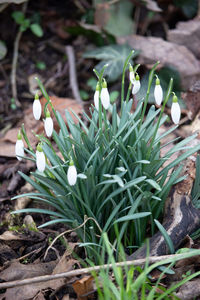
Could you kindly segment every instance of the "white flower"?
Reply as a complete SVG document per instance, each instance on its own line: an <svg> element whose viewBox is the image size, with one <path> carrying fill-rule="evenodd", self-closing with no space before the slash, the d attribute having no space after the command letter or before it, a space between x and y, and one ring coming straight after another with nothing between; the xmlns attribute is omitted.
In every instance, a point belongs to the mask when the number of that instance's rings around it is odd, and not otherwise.
<svg viewBox="0 0 200 300"><path fill-rule="evenodd" d="M43 153L42 148L40 144L37 146L36 155L36 164L38 171L43 172L44 172L46 163L46 160L44 152Z"/></svg>
<svg viewBox="0 0 200 300"><path fill-rule="evenodd" d="M140 81L139 75L136 75L136 77L133 81L133 85L132 92L133 95L137 94L139 91L141 86Z"/></svg>
<svg viewBox="0 0 200 300"><path fill-rule="evenodd" d="M48 109L47 108L46 115L46 119L44 121L44 126L46 134L48 137L52 137L51 136L53 132L53 121L50 115L50 113Z"/></svg>
<svg viewBox="0 0 200 300"><path fill-rule="evenodd" d="M41 116L42 110L41 104L37 94L35 95L35 99L33 103L33 114L35 119L38 120L39 120Z"/></svg>
<svg viewBox="0 0 200 300"><path fill-rule="evenodd" d="M99 91L95 91L94 98L94 103L97 110L99 110Z"/></svg>
<svg viewBox="0 0 200 300"><path fill-rule="evenodd" d="M24 156L24 144L21 137L21 133L19 131L18 136L15 147L15 153L18 160L21 161L22 159L21 155L22 156Z"/></svg>
<svg viewBox="0 0 200 300"><path fill-rule="evenodd" d="M72 186L76 184L77 178L77 171L75 166L73 165L75 164L71 165L73 162L70 162L70 165L67 172L67 177L69 185Z"/></svg>
<svg viewBox="0 0 200 300"><path fill-rule="evenodd" d="M107 110L109 108L110 104L110 98L109 94L108 89L103 87L101 91L101 100L103 107Z"/></svg>
<svg viewBox="0 0 200 300"><path fill-rule="evenodd" d="M159 78L157 78L156 81L155 90L154 88L154 93L155 101L157 105L161 105L163 98L163 92L162 87L161 87Z"/></svg>
<svg viewBox="0 0 200 300"><path fill-rule="evenodd" d="M99 89L100 91L99 83L97 83L97 84L94 96L94 104L97 110L99 110Z"/></svg>
<svg viewBox="0 0 200 300"><path fill-rule="evenodd" d="M134 84L135 76L134 77L134 72L132 71L130 71L129 75L129 79L132 84Z"/></svg>
<svg viewBox="0 0 200 300"><path fill-rule="evenodd" d="M173 97L171 109L171 113L172 121L175 123L173 124L178 124L180 120L181 115L181 111L180 106L178 102L178 100L175 94Z"/></svg>

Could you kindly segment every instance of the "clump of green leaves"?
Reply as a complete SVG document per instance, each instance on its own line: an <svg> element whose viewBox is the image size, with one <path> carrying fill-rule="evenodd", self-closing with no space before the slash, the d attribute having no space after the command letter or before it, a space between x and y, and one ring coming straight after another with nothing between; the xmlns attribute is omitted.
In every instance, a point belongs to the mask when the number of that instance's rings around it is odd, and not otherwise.
<svg viewBox="0 0 200 300"><path fill-rule="evenodd" d="M33 33L35 35L38 37L42 37L43 35L43 31L39 23L37 22L31 22L33 21L29 18L25 18L25 16L23 12L21 11L14 11L12 14L12 16L15 21L19 26L20 24L20 31L24 32L25 31L29 28Z"/></svg>
<svg viewBox="0 0 200 300"><path fill-rule="evenodd" d="M116 240L116 226L119 230L118 243L122 242L125 247L133 246L138 247L143 243L147 236L147 230L151 228L151 234L154 234L155 227L154 220L162 216L163 208L167 197L172 186L184 178L179 176L182 167L173 168L178 165L187 157L200 149L200 144L192 148L186 146L196 135L191 136L181 141L177 139L161 144L162 139L175 130L177 126L171 128L161 135L158 131L160 126L169 118L164 115L164 108L172 92L173 79L171 79L161 108L157 109L152 105L147 112L148 97L158 63L155 64L150 73L145 98L138 102L136 109L133 112L133 99L129 100L130 86L126 97L124 91L125 74L132 51L126 60L123 69L121 99L121 109L118 113L116 104L110 105L109 110L111 117L109 118L101 104L101 100L99 95L99 111L93 106L90 111L90 116L83 112L83 116L88 121L88 126L73 112L77 122L73 120L69 110L65 112L68 127L59 112L53 111L60 127L59 132L53 131L53 139L60 152L59 156L55 151L52 143L43 136L37 136L48 161L44 173L33 172L31 178L20 172L21 176L39 192L24 194L31 198L47 204L53 209L46 209L30 208L16 211L15 213L36 212L50 215L51 220L39 227L46 226L62 222L75 229L91 257L97 257L102 245L102 233L107 232L111 244ZM77 170L77 182L71 186L68 179L68 171L71 161ZM98 80L98 88L100 92L105 83L103 76L106 66L99 72L95 70ZM22 133L29 147L26 151L35 160L36 156L28 141L24 128L22 126ZM44 96L52 107L49 96L39 80L37 81ZM176 159L167 164L172 155L181 150L187 150ZM175 146L161 156L161 149L176 141ZM131 71L136 73L138 65ZM18 195L15 199L25 195Z"/></svg>
<svg viewBox="0 0 200 300"><path fill-rule="evenodd" d="M103 233L104 247L102 253L102 264L104 263L103 258L107 255L107 265L98 272L93 271L91 272L95 280L98 295L98 299L103 300L119 299L132 300L132 299L139 300L151 300L155 299L159 300L164 299L179 299L174 292L184 284L195 277L199 276L200 272L199 271L191 275L190 270L183 275L183 280L173 285L169 288L165 288L161 283L162 278L164 274L175 274L172 268L178 260L195 255L199 255L199 250L192 250L186 253L179 254L168 258L159 262L155 263L150 266L148 262L149 258L147 253L146 263L144 267L130 265L128 267L123 247L120 247L120 252L121 258L125 262L117 264L113 249L110 245L107 235ZM150 279L151 277L150 272L156 268L162 268L163 270L155 283L152 283ZM112 269L112 275L111 277L110 269ZM90 263L93 267L94 264ZM112 268L109 267L111 264Z"/></svg>

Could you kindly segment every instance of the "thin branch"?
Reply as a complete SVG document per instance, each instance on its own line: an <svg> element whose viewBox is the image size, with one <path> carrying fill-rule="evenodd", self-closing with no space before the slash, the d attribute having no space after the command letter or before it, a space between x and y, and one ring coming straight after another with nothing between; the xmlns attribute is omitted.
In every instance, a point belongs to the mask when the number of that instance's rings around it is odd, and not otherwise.
<svg viewBox="0 0 200 300"><path fill-rule="evenodd" d="M94 221L94 222L97 226L100 232L102 233L102 230L99 225L95 219L91 217L87 217L82 224L75 228L68 230L64 232L63 232L56 237L49 246L46 251L44 256L44 260L45 260L49 250L50 250L56 241L61 237L66 234L81 228L90 220Z"/></svg>
<svg viewBox="0 0 200 300"><path fill-rule="evenodd" d="M67 46L65 47L66 53L67 57L68 55L69 66L69 70L70 84L72 91L74 97L80 105L83 105L83 102L80 96L77 79L75 63L75 58L74 51L72 46Z"/></svg>
<svg viewBox="0 0 200 300"><path fill-rule="evenodd" d="M92 271L96 272L105 269L113 269L113 267L136 266L140 266L145 264L146 262L146 258L143 258L143 259L121 262L113 264L109 264L101 265L85 268L78 269L66 272L56 274L39 276L34 277L21 280L17 280L8 282L0 283L0 290L2 289L9 288L31 284L42 282L45 282L50 280L54 280L62 278L67 278L75 276L88 274L92 272ZM180 260L185 258L186 253L182 253L184 254L167 255L156 257L153 256L148 258L148 263L151 264L163 261L169 259L169 260L173 259L175 261ZM195 251L198 252L196 255L198 255L199 251ZM192 252L190 254L192 257Z"/></svg>
<svg viewBox="0 0 200 300"><path fill-rule="evenodd" d="M22 32L19 28L18 34L17 32L16 38L14 43L13 58L12 62L11 79L12 97L15 101L17 107L21 107L21 104L18 99L17 94L16 76L16 72L18 59L19 43L22 36ZM25 15L25 13L27 8L28 2L27 0L23 5L22 10Z"/></svg>

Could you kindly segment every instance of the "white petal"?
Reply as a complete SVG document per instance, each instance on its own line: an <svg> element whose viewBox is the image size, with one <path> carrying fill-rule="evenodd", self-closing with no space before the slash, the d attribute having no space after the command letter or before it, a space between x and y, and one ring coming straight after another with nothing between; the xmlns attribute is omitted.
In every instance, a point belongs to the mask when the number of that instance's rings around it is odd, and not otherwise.
<svg viewBox="0 0 200 300"><path fill-rule="evenodd" d="M41 104L39 100L37 99L38 100L34 100L33 105L33 114L35 119L38 120L40 119L42 110Z"/></svg>
<svg viewBox="0 0 200 300"><path fill-rule="evenodd" d="M134 84L135 78L134 73L132 70L129 74L129 79L132 84Z"/></svg>
<svg viewBox="0 0 200 300"><path fill-rule="evenodd" d="M140 89L141 84L140 86L140 80L134 80L133 84L132 93L133 95L137 94Z"/></svg>
<svg viewBox="0 0 200 300"><path fill-rule="evenodd" d="M155 101L157 105L161 105L163 98L163 91L161 85L155 85L154 93Z"/></svg>
<svg viewBox="0 0 200 300"><path fill-rule="evenodd" d="M44 152L36 151L36 164L38 171L43 172L45 170L45 166L46 164Z"/></svg>
<svg viewBox="0 0 200 300"><path fill-rule="evenodd" d="M51 117L47 117L44 122L44 126L46 134L48 137L52 137L51 136L53 132L53 121Z"/></svg>
<svg viewBox="0 0 200 300"><path fill-rule="evenodd" d="M180 106L178 102L173 103L175 102L173 102L171 108L171 112L172 122L173 120L174 124L178 124L180 120L181 112Z"/></svg>
<svg viewBox="0 0 200 300"><path fill-rule="evenodd" d="M94 98L94 103L97 110L99 110L99 91L95 91Z"/></svg>
<svg viewBox="0 0 200 300"><path fill-rule="evenodd" d="M101 100L102 104L105 109L108 109L110 105L110 98L109 93L107 88L102 88L101 93Z"/></svg>
<svg viewBox="0 0 200 300"><path fill-rule="evenodd" d="M77 171L74 165L70 166L69 166L67 174L67 177L69 185L73 186L74 185L76 184L77 178Z"/></svg>
<svg viewBox="0 0 200 300"><path fill-rule="evenodd" d="M21 161L22 159L23 158L18 156L24 156L24 144L22 140L20 139L21 140L17 140L15 147L15 153L18 160Z"/></svg>

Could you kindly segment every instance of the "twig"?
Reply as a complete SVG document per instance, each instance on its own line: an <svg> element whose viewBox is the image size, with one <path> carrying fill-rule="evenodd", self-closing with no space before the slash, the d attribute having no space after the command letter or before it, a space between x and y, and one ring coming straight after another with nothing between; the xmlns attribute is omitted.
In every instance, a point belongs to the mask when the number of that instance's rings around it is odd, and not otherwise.
<svg viewBox="0 0 200 300"><path fill-rule="evenodd" d="M50 280L54 280L62 278L67 278L75 276L87 274L92 272L92 271L96 272L105 269L113 269L113 267L138 266L144 265L146 262L146 258L142 258L144 259L140 259L129 261L121 262L113 264L107 264L101 265L85 268L78 269L66 272L56 274L39 276L34 277L21 280L17 280L8 282L0 283L0 290L2 289L9 288L31 284L42 282L45 282ZM182 253L184 254L165 255L157 257L152 256L148 258L148 263L151 264L159 262L168 259L174 259L175 261L179 260L184 259L186 254ZM200 251L196 251L196 255L198 255ZM191 251L191 256L193 256Z"/></svg>
<svg viewBox="0 0 200 300"><path fill-rule="evenodd" d="M76 72L75 62L75 58L74 51L72 46L67 46L65 47L66 53L67 57L68 55L69 66L69 70L70 84L74 98L76 99L79 104L83 105L83 102L80 96L77 79Z"/></svg>
<svg viewBox="0 0 200 300"><path fill-rule="evenodd" d="M21 107L21 104L18 99L17 94L16 77L16 73L18 57L19 45L20 40L22 36L22 30L21 32L19 28L18 34L17 32L16 38L14 43L13 58L12 62L11 79L12 94L12 98L14 98L15 102L17 107ZM26 1L23 5L22 11L25 13L27 8L28 1Z"/></svg>
<svg viewBox="0 0 200 300"><path fill-rule="evenodd" d="M73 231L77 231L75 230L82 228L89 220L93 220L97 226L100 232L102 232L102 230L99 225L94 218L90 217L87 217L82 224L77 227L63 232L56 237L49 246L46 251L44 257L44 261L46 257L48 253L48 252L52 247L57 240L64 235Z"/></svg>

